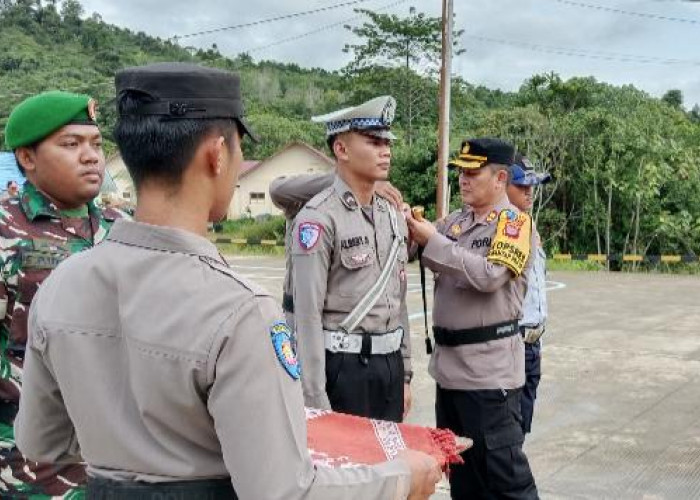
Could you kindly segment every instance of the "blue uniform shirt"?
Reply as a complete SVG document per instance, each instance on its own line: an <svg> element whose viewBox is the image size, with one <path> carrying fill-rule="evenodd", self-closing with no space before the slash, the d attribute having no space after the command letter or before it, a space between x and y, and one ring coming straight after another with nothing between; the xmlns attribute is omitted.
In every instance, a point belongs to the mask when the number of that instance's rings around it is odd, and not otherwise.
<svg viewBox="0 0 700 500"><path fill-rule="evenodd" d="M536 232L535 239L536 243L533 258L533 264L528 273L526 297L523 302L523 316L519 325L532 328L536 327L545 323L547 316L546 283L546 255L542 246L540 236Z"/></svg>

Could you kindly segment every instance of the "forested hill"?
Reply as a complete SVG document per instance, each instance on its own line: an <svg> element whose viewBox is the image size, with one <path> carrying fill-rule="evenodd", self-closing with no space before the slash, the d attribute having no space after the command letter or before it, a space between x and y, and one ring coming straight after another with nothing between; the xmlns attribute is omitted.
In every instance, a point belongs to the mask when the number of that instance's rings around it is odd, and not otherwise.
<svg viewBox="0 0 700 500"><path fill-rule="evenodd" d="M33 93L54 88L88 93L100 101L100 120L108 140L113 124L114 73L120 68L159 61L190 61L240 72L249 119L264 141L258 145L246 145L246 158L265 158L291 140L302 140L322 149L325 141L321 127L309 122L309 117L380 94L394 94L398 102L392 180L402 189L410 202L434 206L434 188L438 85L434 71L417 71L402 64L435 52L436 21L413 11L408 19L362 11L376 30L356 33L362 42L348 49L356 59L341 72L333 72L268 61L256 61L244 54L231 59L221 55L216 48L196 50L104 23L98 14L86 15L77 0L63 1L59 10L55 1L27 0L0 0L0 145L6 119L14 105ZM557 181L543 191L536 215L549 252L598 253L700 253L700 110L684 111L680 91L671 90L660 100L630 86L616 87L586 77L563 80L555 74L533 75L514 93L485 89L456 78L452 90L452 144L455 149L464 136L495 135L514 141L536 164L553 172ZM367 50L373 32L388 41L402 36L401 25L411 25L416 38L395 45L414 52L393 54L401 63L388 63L386 50L379 56ZM107 140L108 153L115 147Z"/></svg>

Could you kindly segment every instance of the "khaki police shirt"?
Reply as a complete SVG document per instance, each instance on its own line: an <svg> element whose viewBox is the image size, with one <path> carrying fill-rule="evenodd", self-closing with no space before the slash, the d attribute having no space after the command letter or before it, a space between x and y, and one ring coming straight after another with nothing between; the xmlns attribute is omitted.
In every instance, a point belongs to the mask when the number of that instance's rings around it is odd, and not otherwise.
<svg viewBox="0 0 700 500"><path fill-rule="evenodd" d="M477 218L469 206L452 213L437 225L438 233L431 237L424 249L422 262L436 274L432 319L435 326L456 330L476 328L519 319L526 286L527 268L521 277L515 278L512 272L504 266L491 263L486 258L496 231L499 213L505 209L517 210L504 196L485 217ZM453 347L437 345L430 360L429 372L442 388L460 390L512 389L524 386L524 344L519 334L510 337L486 342ZM530 256L528 269L532 260Z"/></svg>
<svg viewBox="0 0 700 500"><path fill-rule="evenodd" d="M377 196L373 197L371 220L363 211L347 184L338 175L332 187L325 190L309 201L295 219L292 244L292 260L294 288L295 322L306 406L331 409L326 391L324 330L337 330L340 324L378 279L386 263L394 237L390 224L389 202ZM405 371L410 371L410 336L406 297L407 288L406 265L408 258L405 242L408 234L406 223L401 214L397 212L399 236L403 240L397 263L383 294L358 326L357 332L384 333L402 327L404 331L402 350ZM310 247L303 245L300 233L303 227L319 227L318 240Z"/></svg>
<svg viewBox="0 0 700 500"><path fill-rule="evenodd" d="M264 290L233 272L208 240L184 231L118 220L105 242L62 263L42 285L31 308L29 341L24 368L24 392L15 428L18 446L30 459L51 462L85 460L90 475L120 480L156 482L230 477L240 499L367 499L406 498L410 481L407 464L400 460L373 467L353 469L314 468L308 454L305 416L300 383L284 367L271 343L271 326L281 320L280 307Z"/></svg>
<svg viewBox="0 0 700 500"><path fill-rule="evenodd" d="M307 174L292 176L281 176L272 181L269 187L270 198L275 206L284 212L286 220L285 243L285 274L283 286L283 293L293 297L292 264L291 266L293 220L304 205L317 194L332 185L335 179L335 171L328 173ZM294 328L293 313L285 311L286 318L292 327Z"/></svg>

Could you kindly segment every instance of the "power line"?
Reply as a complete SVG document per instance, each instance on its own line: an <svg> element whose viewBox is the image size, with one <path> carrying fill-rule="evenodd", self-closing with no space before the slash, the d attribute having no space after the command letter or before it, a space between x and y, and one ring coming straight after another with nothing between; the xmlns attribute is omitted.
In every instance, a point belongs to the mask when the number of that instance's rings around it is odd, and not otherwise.
<svg viewBox="0 0 700 500"><path fill-rule="evenodd" d="M695 60L673 59L667 59L650 56L635 55L611 52L595 51L589 51L573 48L548 46L526 42L500 39L476 35L464 35L465 38L483 42L505 45L537 52L584 58L621 62L648 64L677 65L683 65L700 66L700 61Z"/></svg>
<svg viewBox="0 0 700 500"><path fill-rule="evenodd" d="M183 35L176 35L171 38L176 41L181 39L188 38L225 31L260 25L287 19L301 17L313 14L318 13L367 2L372 0L355 0L351 1L314 9L290 14L277 16L261 20L207 30L192 33Z"/></svg>
<svg viewBox="0 0 700 500"><path fill-rule="evenodd" d="M648 19L689 24L700 24L700 20L675 17L666 16L655 14L631 11L610 7L585 3L571 0L551 0L561 4L600 11L609 12L624 15ZM691 0L696 2L699 0Z"/></svg>
<svg viewBox="0 0 700 500"><path fill-rule="evenodd" d="M280 40L264 45L255 47L247 50L241 51L243 53L248 53L260 51L290 42L325 31L332 29L350 22L354 21L363 17L361 14L338 22L323 26L319 28L295 36ZM391 8L408 1L409 0L400 0L376 9L377 12Z"/></svg>

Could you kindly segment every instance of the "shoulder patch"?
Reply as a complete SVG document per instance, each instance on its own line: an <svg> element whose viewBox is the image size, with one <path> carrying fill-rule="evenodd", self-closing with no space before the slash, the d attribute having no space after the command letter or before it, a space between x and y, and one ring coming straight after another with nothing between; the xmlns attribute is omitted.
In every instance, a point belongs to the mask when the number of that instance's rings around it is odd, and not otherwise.
<svg viewBox="0 0 700 500"><path fill-rule="evenodd" d="M520 276L524 270L531 252L531 235L532 227L530 215L522 212L519 213L510 209L505 209L499 214L497 227L487 259L492 262L509 268L516 276Z"/></svg>
<svg viewBox="0 0 700 500"><path fill-rule="evenodd" d="M320 224L313 222L300 222L298 230L298 241L301 248L307 251L313 249L321 238L323 228Z"/></svg>
<svg viewBox="0 0 700 500"><path fill-rule="evenodd" d="M301 375L301 368L296 355L296 348L294 336L292 331L285 321L276 321L270 327L271 340L278 360L287 373L295 380L299 379Z"/></svg>

